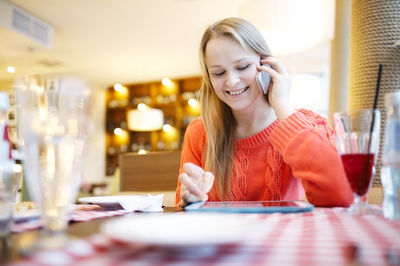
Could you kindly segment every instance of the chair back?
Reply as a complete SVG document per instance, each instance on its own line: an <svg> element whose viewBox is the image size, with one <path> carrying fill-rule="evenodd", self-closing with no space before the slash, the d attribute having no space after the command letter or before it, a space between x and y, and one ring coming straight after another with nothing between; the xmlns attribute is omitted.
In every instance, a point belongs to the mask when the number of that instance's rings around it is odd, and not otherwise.
<svg viewBox="0 0 400 266"><path fill-rule="evenodd" d="M120 178L120 191L174 191L176 190L180 164L181 151L163 151L161 152L150 152L146 154L140 155L136 153L123 153L119 155Z"/></svg>

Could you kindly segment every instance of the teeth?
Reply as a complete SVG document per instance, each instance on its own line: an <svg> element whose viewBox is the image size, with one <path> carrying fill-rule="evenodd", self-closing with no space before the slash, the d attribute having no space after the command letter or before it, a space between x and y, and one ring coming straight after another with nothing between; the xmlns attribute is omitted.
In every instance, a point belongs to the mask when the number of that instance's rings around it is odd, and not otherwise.
<svg viewBox="0 0 400 266"><path fill-rule="evenodd" d="M244 89L237 91L229 91L229 94L232 95L237 95L242 93L246 90Z"/></svg>

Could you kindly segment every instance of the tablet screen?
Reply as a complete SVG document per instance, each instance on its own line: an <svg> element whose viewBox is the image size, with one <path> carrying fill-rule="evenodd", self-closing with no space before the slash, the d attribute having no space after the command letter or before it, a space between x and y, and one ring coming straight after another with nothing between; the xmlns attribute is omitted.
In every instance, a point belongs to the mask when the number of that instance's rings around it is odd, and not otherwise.
<svg viewBox="0 0 400 266"><path fill-rule="evenodd" d="M299 207L306 207L308 203L301 201L246 201L242 202L238 201L240 202L205 202L202 208L244 208L265 207L286 207L290 206Z"/></svg>
<svg viewBox="0 0 400 266"><path fill-rule="evenodd" d="M313 211L313 205L301 200L287 200L285 201L242 201L204 202L200 202L194 203L184 208L187 211L192 211L231 212L249 212L260 213L283 212L298 212Z"/></svg>

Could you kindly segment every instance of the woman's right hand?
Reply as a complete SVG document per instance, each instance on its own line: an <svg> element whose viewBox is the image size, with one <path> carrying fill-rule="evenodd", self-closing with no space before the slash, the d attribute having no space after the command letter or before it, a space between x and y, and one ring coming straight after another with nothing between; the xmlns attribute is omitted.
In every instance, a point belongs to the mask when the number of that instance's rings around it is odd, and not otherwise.
<svg viewBox="0 0 400 266"><path fill-rule="evenodd" d="M183 171L179 177L181 184L181 190L180 192L182 201L180 205L184 206L191 203L201 201L207 201L208 197L207 193L211 190L214 180L214 175L210 172L206 172L200 167L192 163L186 163L183 167L184 173Z"/></svg>
<svg viewBox="0 0 400 266"><path fill-rule="evenodd" d="M273 57L262 57L260 61L262 65L257 67L258 71L263 71L269 74L271 78L271 84L268 90L268 96L269 102L273 108L275 113L280 121L284 120L286 118L295 112L295 109L291 106L290 101L290 85L291 83L289 75L284 65L280 61ZM272 67L265 67L264 64L268 64Z"/></svg>

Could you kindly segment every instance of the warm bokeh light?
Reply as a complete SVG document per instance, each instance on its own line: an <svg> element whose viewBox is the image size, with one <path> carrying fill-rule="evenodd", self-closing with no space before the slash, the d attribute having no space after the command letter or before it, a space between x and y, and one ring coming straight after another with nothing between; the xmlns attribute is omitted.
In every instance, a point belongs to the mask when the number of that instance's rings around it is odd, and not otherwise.
<svg viewBox="0 0 400 266"><path fill-rule="evenodd" d="M188 101L188 105L186 109L186 112L191 115L193 116L197 116L200 115L200 110L201 108L199 102L194 98L190 98Z"/></svg>
<svg viewBox="0 0 400 266"><path fill-rule="evenodd" d="M146 150L142 149L140 149L137 151L139 152L137 153L142 155L147 153Z"/></svg>
<svg viewBox="0 0 400 266"><path fill-rule="evenodd" d="M122 129L120 128L115 128L114 130L114 134L118 136L122 135Z"/></svg>
<svg viewBox="0 0 400 266"><path fill-rule="evenodd" d="M117 129L114 129L115 138L114 139L116 144L122 146L120 145L125 145L129 143L129 133L127 131L120 128L115 128Z"/></svg>
<svg viewBox="0 0 400 266"><path fill-rule="evenodd" d="M172 129L171 125L167 124L165 124L162 128L164 132L171 132L172 130Z"/></svg>
<svg viewBox="0 0 400 266"><path fill-rule="evenodd" d="M7 72L11 73L15 73L15 67L11 66L8 66L7 68Z"/></svg>
<svg viewBox="0 0 400 266"><path fill-rule="evenodd" d="M138 104L138 110L134 109L128 111L127 116L128 128L133 131L154 131L159 130L162 128L164 121L164 116L162 110L153 108L149 108L149 107L143 104Z"/></svg>
<svg viewBox="0 0 400 266"><path fill-rule="evenodd" d="M118 83L114 85L114 90L118 92L121 91L123 86L120 84Z"/></svg>
<svg viewBox="0 0 400 266"><path fill-rule="evenodd" d="M118 99L124 99L128 98L129 91L126 87L121 85L121 84L118 83L114 85L114 89L116 93L115 92L115 97Z"/></svg>
<svg viewBox="0 0 400 266"><path fill-rule="evenodd" d="M161 82L162 82L163 86L162 89L162 93L166 95L176 94L178 89L177 83L168 78L163 78Z"/></svg>
<svg viewBox="0 0 400 266"><path fill-rule="evenodd" d="M137 107L137 108L139 111L143 111L147 109L149 107L147 105L143 103L139 103Z"/></svg>
<svg viewBox="0 0 400 266"><path fill-rule="evenodd" d="M191 97L188 101L189 106L195 107L194 106L198 105L198 101L196 99L192 98Z"/></svg>
<svg viewBox="0 0 400 266"><path fill-rule="evenodd" d="M171 86L172 82L169 78L163 78L162 80L162 84L167 87L170 86Z"/></svg>
<svg viewBox="0 0 400 266"><path fill-rule="evenodd" d="M161 138L164 144L167 149L174 149L174 143L177 143L179 139L179 133L178 129L168 124L165 124L163 127L163 132L162 130Z"/></svg>

